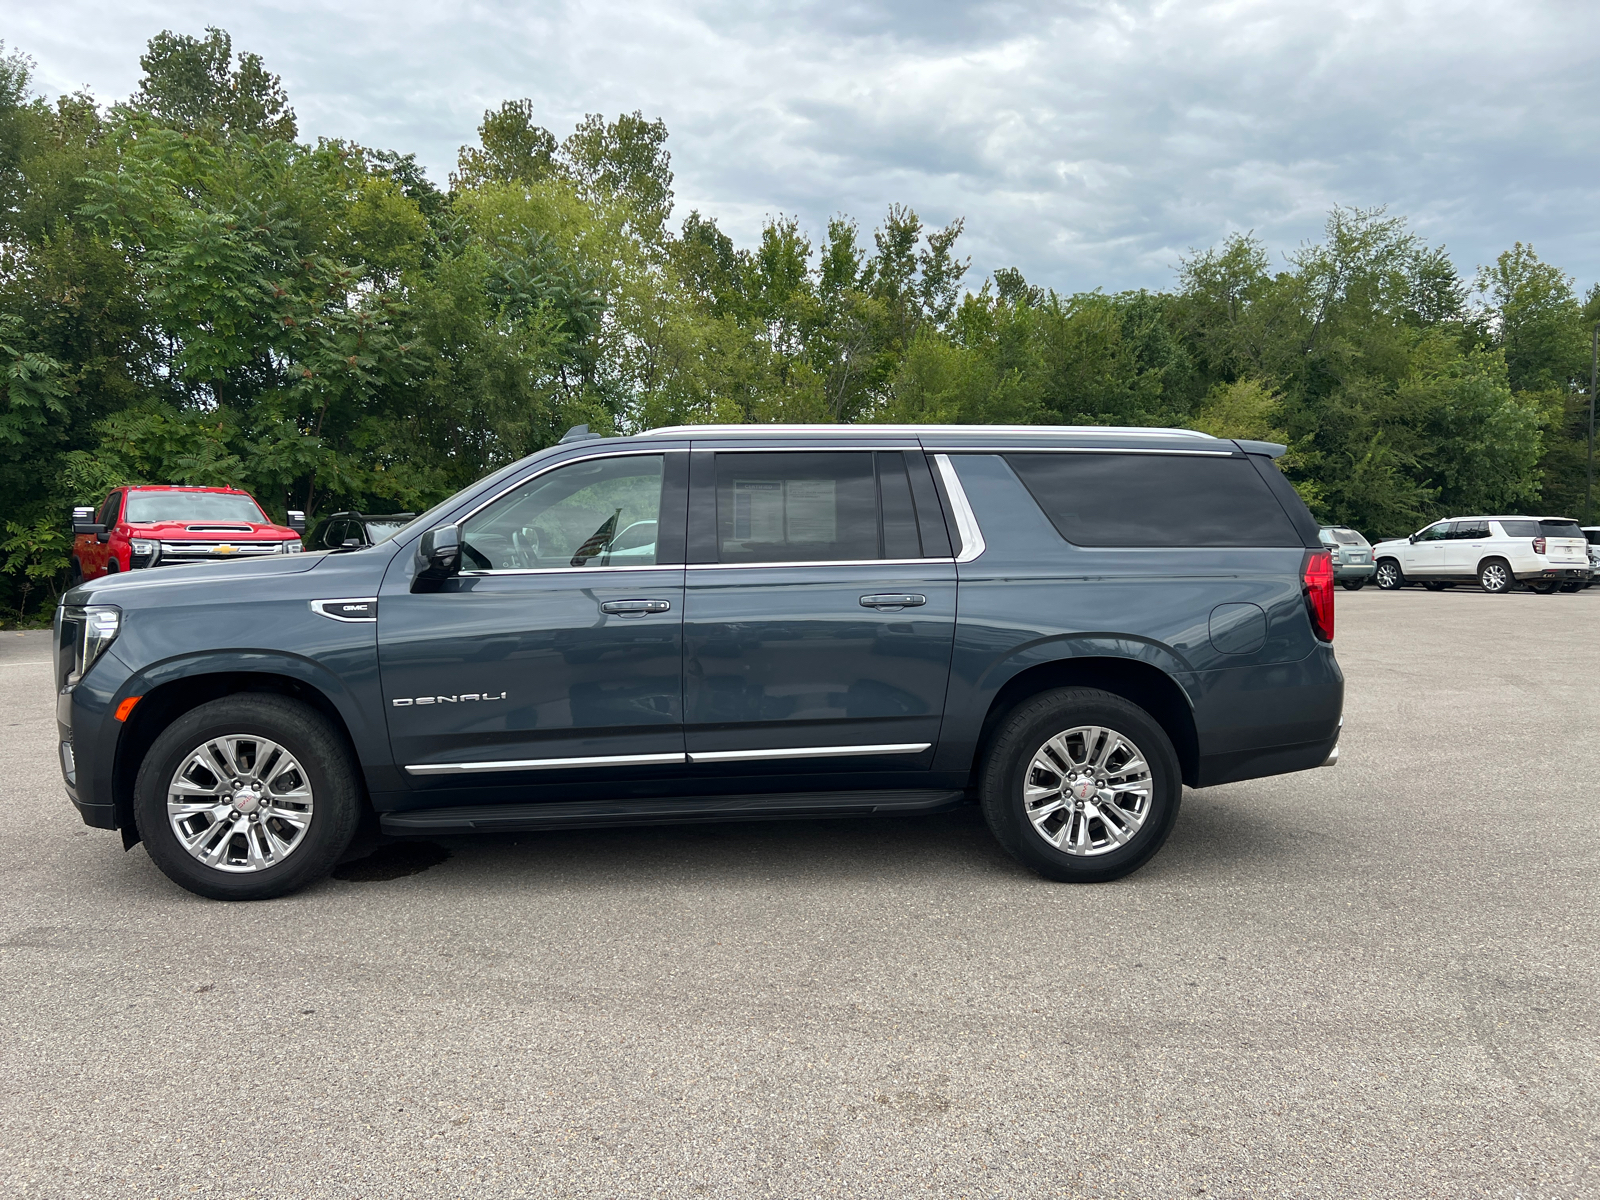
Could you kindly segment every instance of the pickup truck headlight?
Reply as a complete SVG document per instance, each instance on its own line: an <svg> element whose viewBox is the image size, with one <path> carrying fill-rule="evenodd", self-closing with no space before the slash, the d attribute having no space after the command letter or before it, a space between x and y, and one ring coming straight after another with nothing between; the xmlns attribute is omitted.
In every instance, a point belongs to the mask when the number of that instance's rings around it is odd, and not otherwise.
<svg viewBox="0 0 1600 1200"><path fill-rule="evenodd" d="M302 541L298 538L280 542L279 553L290 554L301 553L303 549Z"/></svg>
<svg viewBox="0 0 1600 1200"><path fill-rule="evenodd" d="M114 606L92 605L88 606L63 606L60 611L61 633L58 642L63 659L70 654L70 660L62 661L62 667L70 666L62 681L63 690L72 690L120 633L120 609Z"/></svg>
<svg viewBox="0 0 1600 1200"><path fill-rule="evenodd" d="M148 567L154 565L159 557L160 547L160 541L148 539L130 539L130 560L133 567Z"/></svg>

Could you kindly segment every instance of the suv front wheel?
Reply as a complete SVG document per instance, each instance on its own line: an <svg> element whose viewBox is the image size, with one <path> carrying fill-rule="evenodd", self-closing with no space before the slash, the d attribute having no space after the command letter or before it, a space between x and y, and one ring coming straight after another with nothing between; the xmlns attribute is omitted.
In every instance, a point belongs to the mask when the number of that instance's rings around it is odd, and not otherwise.
<svg viewBox="0 0 1600 1200"><path fill-rule="evenodd" d="M1379 588L1385 590L1396 590L1403 587L1405 580L1399 563L1393 559L1385 558L1378 563L1375 573L1375 580Z"/></svg>
<svg viewBox="0 0 1600 1200"><path fill-rule="evenodd" d="M1163 845L1175 822L1181 798L1181 773L1166 731L1141 708L1112 693L1086 688L1063 688L1044 693L1019 705L1001 724L987 755L979 789L987 824L1004 849L1041 876L1064 882L1100 882L1121 878L1145 863Z"/></svg>
<svg viewBox="0 0 1600 1200"><path fill-rule="evenodd" d="M138 831L152 860L173 882L200 895L223 900L257 900L279 896L321 879L333 868L357 831L361 795L344 741L318 711L298 701L274 695L238 694L212 701L183 714L158 736L142 763L135 785L134 813Z"/></svg>

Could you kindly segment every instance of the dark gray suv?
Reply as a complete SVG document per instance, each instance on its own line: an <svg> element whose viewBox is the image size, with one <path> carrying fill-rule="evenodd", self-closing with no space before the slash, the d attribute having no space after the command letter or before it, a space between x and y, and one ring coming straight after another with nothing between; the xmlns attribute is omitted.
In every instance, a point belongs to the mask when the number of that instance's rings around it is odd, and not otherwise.
<svg viewBox="0 0 1600 1200"><path fill-rule="evenodd" d="M101 579L69 591L56 616L60 759L70 797L88 826L119 830L185 889L224 900L273 897L321 878L342 858L364 819L393 836L933 811L976 801L1003 847L1042 875L1071 882L1116 879L1144 863L1169 836L1184 786L1200 787L1320 766L1336 759L1344 681L1333 654L1333 572L1316 523L1271 460L1283 448L1178 430L1026 427L682 427L605 440L582 431L473 485L370 547Z"/></svg>

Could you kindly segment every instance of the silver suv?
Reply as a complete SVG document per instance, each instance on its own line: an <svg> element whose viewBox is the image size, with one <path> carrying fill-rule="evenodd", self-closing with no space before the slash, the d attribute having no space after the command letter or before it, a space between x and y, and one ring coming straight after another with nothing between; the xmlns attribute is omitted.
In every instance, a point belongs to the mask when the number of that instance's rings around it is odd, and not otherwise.
<svg viewBox="0 0 1600 1200"><path fill-rule="evenodd" d="M1375 569L1371 545L1361 533L1346 527L1325 526L1319 530L1320 540L1330 551L1335 580L1347 590L1360 590L1373 576Z"/></svg>

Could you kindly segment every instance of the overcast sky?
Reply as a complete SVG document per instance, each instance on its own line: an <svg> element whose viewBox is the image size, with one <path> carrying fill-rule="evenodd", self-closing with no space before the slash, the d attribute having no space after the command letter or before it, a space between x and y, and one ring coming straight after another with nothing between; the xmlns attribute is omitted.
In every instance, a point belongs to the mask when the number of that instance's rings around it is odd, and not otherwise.
<svg viewBox="0 0 1600 1200"><path fill-rule="evenodd" d="M697 207L747 245L768 214L795 213L815 235L841 210L870 230L890 202L910 203L929 224L965 216L974 287L994 267L1019 266L1031 281L1066 290L1168 286L1180 254L1252 228L1279 254L1318 232L1331 204L1388 205L1432 241L1445 243L1464 274L1521 239L1587 285L1599 275L1600 4L1592 0L1226 0L1208 3L867 0L772 5L755 0L446 4L407 0L206 4L152 0L0 0L0 37L37 61L37 87L49 94L85 87L104 102L133 92L144 42L163 28L197 35L215 23L284 78L305 139L325 134L415 153L441 185L488 106L529 96L547 126L561 136L586 112L641 111L667 120L679 219Z"/></svg>

